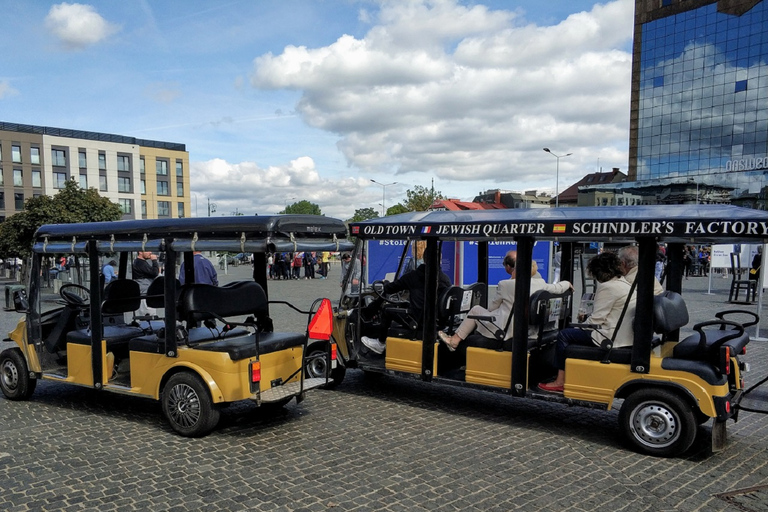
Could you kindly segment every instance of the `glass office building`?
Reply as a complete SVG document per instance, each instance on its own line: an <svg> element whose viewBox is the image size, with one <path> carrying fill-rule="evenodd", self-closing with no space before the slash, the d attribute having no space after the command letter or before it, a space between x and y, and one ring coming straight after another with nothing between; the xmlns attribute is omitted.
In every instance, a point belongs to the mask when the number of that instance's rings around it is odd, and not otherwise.
<svg viewBox="0 0 768 512"><path fill-rule="evenodd" d="M763 0L637 0L636 5L631 114L629 179L640 182L669 181L728 187L733 203L765 209L765 188L768 184L768 7Z"/></svg>

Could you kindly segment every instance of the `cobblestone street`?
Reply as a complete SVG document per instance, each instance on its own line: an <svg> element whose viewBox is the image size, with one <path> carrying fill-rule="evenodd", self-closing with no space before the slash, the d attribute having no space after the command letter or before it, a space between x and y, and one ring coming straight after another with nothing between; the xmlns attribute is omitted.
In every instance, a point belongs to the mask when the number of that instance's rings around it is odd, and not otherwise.
<svg viewBox="0 0 768 512"><path fill-rule="evenodd" d="M162 417L160 405L156 402L42 381L29 402L12 402L0 397L0 511L150 510L385 511L453 510L460 511L552 510L701 511L768 511L768 417L743 411L737 423L729 422L727 450L712 455L709 450L709 425L703 425L694 448L678 459L658 459L637 454L621 445L616 411L598 411L383 376L369 376L352 369L336 390L312 390L300 405L293 402L277 412L265 412L246 402L224 409L219 427L204 439L188 439L176 435ZM315 296L338 300L338 265L327 280L271 281L270 296L307 306ZM700 321L725 308L728 281L718 277L709 296L705 277L684 281L684 294L693 320ZM745 360L752 365L747 385L768 373L768 340L750 342ZM302 315L281 316L273 309L277 330L304 329ZM20 315L3 311L1 326L7 333ZM250 267L238 267L221 281L248 276ZM768 334L768 321L762 320L761 335Z"/></svg>

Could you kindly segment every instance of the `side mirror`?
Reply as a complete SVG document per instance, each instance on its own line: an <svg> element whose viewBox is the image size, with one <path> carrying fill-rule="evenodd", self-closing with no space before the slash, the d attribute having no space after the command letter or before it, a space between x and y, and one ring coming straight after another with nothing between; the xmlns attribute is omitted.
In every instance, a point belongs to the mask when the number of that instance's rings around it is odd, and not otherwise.
<svg viewBox="0 0 768 512"><path fill-rule="evenodd" d="M21 313L26 313L29 308L29 304L27 298L26 290L18 290L13 293L14 311Z"/></svg>

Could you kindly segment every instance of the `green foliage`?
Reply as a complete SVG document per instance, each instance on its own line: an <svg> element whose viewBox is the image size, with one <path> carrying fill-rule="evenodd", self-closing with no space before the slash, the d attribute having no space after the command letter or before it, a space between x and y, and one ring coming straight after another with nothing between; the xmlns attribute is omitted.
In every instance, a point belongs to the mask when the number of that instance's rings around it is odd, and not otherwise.
<svg viewBox="0 0 768 512"><path fill-rule="evenodd" d="M306 200L302 200L287 206L283 211L277 212L280 214L295 214L318 215L322 215L320 207L316 204L310 202Z"/></svg>
<svg viewBox="0 0 768 512"><path fill-rule="evenodd" d="M24 210L10 217L0 225L0 257L26 257L30 254L35 231L44 224L61 224L87 222L112 221L119 220L122 216L119 205L102 196L94 189L82 190L74 180L68 180L63 188L54 197L43 195L26 200Z"/></svg>
<svg viewBox="0 0 768 512"><path fill-rule="evenodd" d="M435 200L444 198L441 192L421 186L417 185L412 189L408 189L406 192L407 198L403 205L406 209L406 211L425 211L432 205Z"/></svg>
<svg viewBox="0 0 768 512"><path fill-rule="evenodd" d="M400 214L403 213L410 211L410 210L403 205L399 203L393 206L392 206L387 209L386 214L387 216Z"/></svg>
<svg viewBox="0 0 768 512"><path fill-rule="evenodd" d="M357 222L377 218L379 217L379 213L372 208L368 207L366 208L356 209L354 214L352 218L348 219L348 222Z"/></svg>

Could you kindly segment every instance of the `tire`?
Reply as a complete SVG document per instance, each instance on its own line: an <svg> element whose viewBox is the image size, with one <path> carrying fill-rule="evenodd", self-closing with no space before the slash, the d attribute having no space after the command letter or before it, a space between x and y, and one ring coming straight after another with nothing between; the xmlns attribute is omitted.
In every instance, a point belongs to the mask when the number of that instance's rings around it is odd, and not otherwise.
<svg viewBox="0 0 768 512"><path fill-rule="evenodd" d="M647 389L635 392L625 399L619 413L620 429L627 440L637 451L650 455L662 457L672 457L683 453L693 444L696 434L697 422L692 407L677 395L669 391L661 389Z"/></svg>
<svg viewBox="0 0 768 512"><path fill-rule="evenodd" d="M0 387L3 393L9 400L19 401L29 399L34 392L38 380L30 378L29 371L26 361L20 349L15 347L3 351L0 355Z"/></svg>
<svg viewBox="0 0 768 512"><path fill-rule="evenodd" d="M218 423L220 416L220 411L213 403L207 388L198 376L188 372L181 372L173 375L168 381L164 387L161 400L164 414L174 430L184 437L201 437L213 430Z"/></svg>
<svg viewBox="0 0 768 512"><path fill-rule="evenodd" d="M325 378L327 366L327 346L323 343L317 343L310 347L306 360L305 369L305 378ZM324 389L332 389L338 386L343 380L347 369L342 365L340 361L337 361L337 367L330 372L328 384L321 386Z"/></svg>

